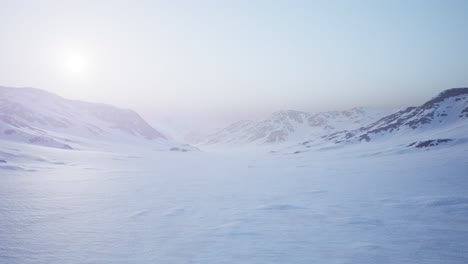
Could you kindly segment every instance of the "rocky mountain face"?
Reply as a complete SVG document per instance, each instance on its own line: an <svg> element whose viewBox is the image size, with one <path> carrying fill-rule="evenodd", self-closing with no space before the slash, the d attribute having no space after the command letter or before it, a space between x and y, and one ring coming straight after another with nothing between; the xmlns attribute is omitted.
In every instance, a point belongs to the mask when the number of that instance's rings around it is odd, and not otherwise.
<svg viewBox="0 0 468 264"><path fill-rule="evenodd" d="M279 152L294 154L298 154L315 150L322 150L333 149L348 145L352 145L357 148L366 147L377 149L375 153L399 153L407 151L420 150L429 150L435 148L449 147L457 145L464 145L468 144L468 88L455 88L444 91L435 97L417 107L409 107L381 118L374 122L356 129L339 131L325 135L321 137L312 137L308 140L285 148Z"/></svg>
<svg viewBox="0 0 468 264"><path fill-rule="evenodd" d="M468 88L455 88L444 91L435 97L418 107L410 107L384 117L368 125L354 130L342 131L324 136L323 138L338 143L345 141L362 141L367 142L375 140L399 135L401 136L420 135L426 133L433 133L458 134L468 132L460 128L466 127L468 118Z"/></svg>
<svg viewBox="0 0 468 264"><path fill-rule="evenodd" d="M18 88L0 87L0 139L18 141L33 144L59 148L71 148L74 141L82 139L105 140L124 140L129 139L160 140L165 141L166 137L147 123L134 111L120 108L109 105L70 100L42 90L31 88Z"/></svg>
<svg viewBox="0 0 468 264"><path fill-rule="evenodd" d="M288 141L297 142L312 137L317 137L341 130L357 128L374 121L388 112L362 108L355 108L345 111L336 111L313 113L304 112L291 110L275 112L266 119L251 121L240 121L232 124L207 137L202 144L226 144L237 145L252 144L259 145L279 143Z"/></svg>

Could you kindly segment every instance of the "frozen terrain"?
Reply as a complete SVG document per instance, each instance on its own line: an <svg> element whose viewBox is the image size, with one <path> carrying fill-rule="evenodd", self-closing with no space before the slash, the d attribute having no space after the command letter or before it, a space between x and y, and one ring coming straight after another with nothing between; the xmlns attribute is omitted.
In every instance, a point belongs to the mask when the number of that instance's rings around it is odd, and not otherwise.
<svg viewBox="0 0 468 264"><path fill-rule="evenodd" d="M218 145L225 146L263 145L267 145L297 142L303 141L312 137L320 137L335 132L352 129L356 129L375 121L391 112L392 111L360 107L356 107L351 109L343 111L334 111L311 113L292 110L278 111L273 113L268 117L264 119L254 120L242 120L234 123L207 136L196 143L208 146Z"/></svg>
<svg viewBox="0 0 468 264"><path fill-rule="evenodd" d="M182 147L178 144L170 140L160 132L153 128L134 111L120 108L110 105L72 100L66 99L46 91L34 88L13 88L0 86L0 139L55 148L70 149L80 149L92 147L101 148L109 144L113 145L116 142L131 144L145 144L151 148L169 149L173 147Z"/></svg>
<svg viewBox="0 0 468 264"><path fill-rule="evenodd" d="M14 264L121 263L344 263L468 263L468 114L468 88L448 90L418 107L412 107L384 117L360 128L315 138L286 147L276 144L258 146L258 142L238 148L218 146L197 151L169 140L150 127L134 112L107 106L101 107L129 115L112 115L102 120L97 109L87 112L70 101L49 95L42 97L64 103L61 107L46 102L47 110L30 108L42 103L23 103L24 97L5 96L0 109L0 125L25 134L25 138L17 138L6 132L0 138L0 263ZM31 142L28 137L35 133L56 140L57 144ZM103 132L96 135L85 131L97 124ZM58 126L57 120L62 120L68 127ZM63 142L69 142L70 148L60 147ZM131 126L134 121L142 127L138 129ZM146 132L156 136L148 139Z"/></svg>
<svg viewBox="0 0 468 264"><path fill-rule="evenodd" d="M466 144L404 153L379 154L368 145L357 145L346 148L293 155L261 153L255 150L214 152L166 152L136 148L114 151L75 151L1 142L0 158L7 163L0 163L0 263L290 263L468 263L468 149Z"/></svg>

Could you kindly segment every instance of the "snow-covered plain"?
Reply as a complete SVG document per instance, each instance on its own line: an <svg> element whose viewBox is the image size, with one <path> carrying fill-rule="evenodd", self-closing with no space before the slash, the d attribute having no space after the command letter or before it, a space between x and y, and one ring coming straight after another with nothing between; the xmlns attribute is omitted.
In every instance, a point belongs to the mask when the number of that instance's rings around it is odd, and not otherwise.
<svg viewBox="0 0 468 264"><path fill-rule="evenodd" d="M384 152L378 144L366 143L294 154L283 152L270 153L261 148L180 152L161 151L135 146L104 151L59 149L2 141L0 148L0 172L0 263L100 263L398 263L468 263L468 148L466 143L422 149L412 148L404 151Z"/></svg>
<svg viewBox="0 0 468 264"><path fill-rule="evenodd" d="M315 120L321 132L298 143L300 131L306 135L304 113L285 112L268 121L253 122L247 132L263 131L260 135L285 135L270 144L240 144L237 131L225 135L239 144L202 144L200 149L175 142L150 126L135 112L107 105L73 101L36 89L0 88L0 239L0 264L85 263L101 264L114 263L335 263L468 263L468 88L458 88L446 90L420 106L407 108L355 129L319 136L324 131L335 130L368 116L368 111L338 112L308 116L307 123Z"/></svg>

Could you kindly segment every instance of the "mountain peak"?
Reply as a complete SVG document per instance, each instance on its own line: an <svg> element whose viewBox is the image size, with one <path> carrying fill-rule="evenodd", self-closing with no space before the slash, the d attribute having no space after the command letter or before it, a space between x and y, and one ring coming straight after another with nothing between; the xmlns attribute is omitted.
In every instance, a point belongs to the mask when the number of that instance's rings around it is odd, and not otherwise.
<svg viewBox="0 0 468 264"><path fill-rule="evenodd" d="M431 107L435 104L439 103L449 98L450 98L463 95L468 95L468 88L463 87L461 88L453 88L445 90L438 94L438 95L422 105L423 108L427 108Z"/></svg>
<svg viewBox="0 0 468 264"><path fill-rule="evenodd" d="M356 140L359 141L370 141L376 138L388 137L392 135L408 136L409 135L417 135L421 133L446 133L456 131L460 131L460 127L465 126L468 115L468 88L452 88L444 91L418 107L409 107L382 118L375 122L361 128L350 131L343 131L328 135L324 137L337 143L344 141Z"/></svg>
<svg viewBox="0 0 468 264"><path fill-rule="evenodd" d="M285 116L293 116L303 114L305 114L305 112L294 110L286 109L288 110L282 110L276 111L271 114L272 117Z"/></svg>
<svg viewBox="0 0 468 264"><path fill-rule="evenodd" d="M376 120L385 114L381 111L371 111L361 107L357 107L352 109L344 111L335 111L311 113L293 110L282 110L274 112L268 118L253 121L243 122L236 122L208 136L204 143L209 144L229 144L238 145L254 143L259 145L291 141L296 141L298 142L311 136L321 136L330 132L348 129L354 129Z"/></svg>
<svg viewBox="0 0 468 264"><path fill-rule="evenodd" d="M435 97L444 97L444 98L456 96L465 94L468 95L468 87L460 87L458 88L454 88L448 89L444 91L443 91L437 96Z"/></svg>

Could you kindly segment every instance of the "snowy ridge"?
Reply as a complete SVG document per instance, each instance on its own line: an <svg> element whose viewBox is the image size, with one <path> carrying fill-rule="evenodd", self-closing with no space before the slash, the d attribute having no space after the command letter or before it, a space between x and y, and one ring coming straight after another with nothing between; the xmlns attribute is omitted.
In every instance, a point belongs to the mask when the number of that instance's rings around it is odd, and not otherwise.
<svg viewBox="0 0 468 264"><path fill-rule="evenodd" d="M338 142L345 140L349 140L370 141L376 139L393 135L406 135L454 127L458 127L461 125L466 125L468 117L468 88L455 88L444 91L419 107L410 107L385 117L367 126L351 131L341 132L334 135L330 135L325 138ZM462 135L467 131L462 131L458 128L456 133Z"/></svg>
<svg viewBox="0 0 468 264"><path fill-rule="evenodd" d="M121 142L139 140L152 141L172 147L177 144L171 143L163 134L153 128L134 111L104 104L92 103L65 99L57 95L36 88L18 88L0 87L0 139L57 148L72 149L73 145L88 141L114 141Z"/></svg>
<svg viewBox="0 0 468 264"><path fill-rule="evenodd" d="M182 153L155 151L152 142L169 146L174 143L163 138L153 140L112 127L114 123L96 118L92 122L107 133L86 135L82 126L76 126L77 131L60 130L52 121L43 125L38 121L27 121L10 112L8 121L0 124L31 133L42 133L60 143L87 138L106 139L113 135L118 139L109 144L118 144L122 139L135 138L135 143L104 150L97 148L72 151L4 140L0 140L0 216L0 263L48 264L53 263L82 263L84 258L90 263L311 263L455 263L467 263L468 257L468 200L466 120L466 100L463 93L448 97L446 93L423 105L424 109L415 113L402 111L365 126L370 130L387 127L387 134L371 134L370 141L356 139L336 143L325 138L314 138L322 144L316 148L300 144L291 149L295 153L309 152L297 155L272 155L260 147ZM310 122L303 114L286 113L274 115L278 118L301 124ZM381 120L392 120L402 128L392 130ZM57 120L60 113L48 113L38 108L43 116ZM75 115L72 124L90 120ZM236 123L233 127L249 125L249 121ZM333 125L330 114L324 123ZM355 122L350 118L342 120L346 124ZM20 127L14 122L22 122L29 126ZM26 106L38 105L29 99ZM181 148L173 145L173 150L183 152ZM65 132L84 136L75 138Z"/></svg>
<svg viewBox="0 0 468 264"><path fill-rule="evenodd" d="M248 144L261 145L285 142L297 142L312 137L317 137L337 131L356 128L374 121L383 116L386 112L361 107L357 107L346 111L335 111L312 113L290 110L275 112L265 119L253 121L241 121L234 123L223 129L207 137L203 144L224 144L239 145Z"/></svg>
<svg viewBox="0 0 468 264"><path fill-rule="evenodd" d="M402 263L433 264L437 263L464 264L468 259L468 233L467 229L468 209L466 147L462 145L391 155L368 155L375 143L353 145L328 151L312 151L304 155L275 155L246 151L172 153L152 151L145 145L128 151L69 151L8 142L0 145L0 168L0 191L1 233L0 262L29 264L80 263L85 259L92 263L173 263L177 264L194 263L218 264L223 263L338 263L387 264Z"/></svg>
<svg viewBox="0 0 468 264"><path fill-rule="evenodd" d="M310 148L316 146L322 147L327 144L342 145L363 142L385 142L391 145L403 145L404 147L427 148L443 145L448 146L467 142L468 128L468 88L454 88L445 91L418 107L409 107L384 117L368 125L357 129L340 131L323 136L320 138L314 138L304 142L298 147L294 147L296 153L303 152L305 148Z"/></svg>

